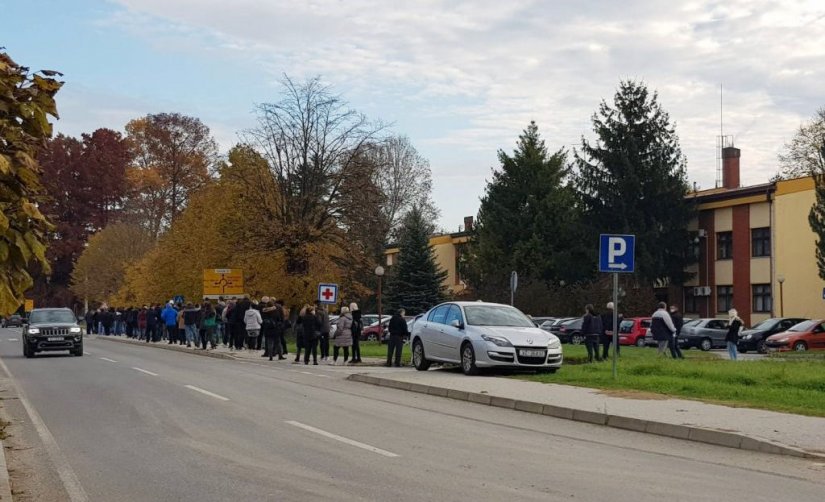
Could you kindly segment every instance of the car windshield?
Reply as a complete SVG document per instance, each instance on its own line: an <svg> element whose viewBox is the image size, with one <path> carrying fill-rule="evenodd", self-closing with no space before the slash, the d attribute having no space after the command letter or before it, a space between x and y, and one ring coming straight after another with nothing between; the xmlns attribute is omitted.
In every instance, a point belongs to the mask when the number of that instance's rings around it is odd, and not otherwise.
<svg viewBox="0 0 825 502"><path fill-rule="evenodd" d="M57 323L75 323L76 321L73 312L66 310L50 310L45 311L35 311L31 313L30 320L30 324Z"/></svg>
<svg viewBox="0 0 825 502"><path fill-rule="evenodd" d="M817 325L817 321L805 321L791 327L788 331L795 332L806 332L810 331Z"/></svg>
<svg viewBox="0 0 825 502"><path fill-rule="evenodd" d="M619 327L619 332L622 333L630 333L635 323L631 320L626 320L622 321Z"/></svg>
<svg viewBox="0 0 825 502"><path fill-rule="evenodd" d="M535 327L534 323L522 313L513 307L505 306L495 306L485 305L483 306L468 306L464 308L468 325L489 326Z"/></svg>
<svg viewBox="0 0 825 502"><path fill-rule="evenodd" d="M760 322L753 326L752 327L751 329L766 329L764 330L772 329L774 325L779 321L775 319L768 319Z"/></svg>

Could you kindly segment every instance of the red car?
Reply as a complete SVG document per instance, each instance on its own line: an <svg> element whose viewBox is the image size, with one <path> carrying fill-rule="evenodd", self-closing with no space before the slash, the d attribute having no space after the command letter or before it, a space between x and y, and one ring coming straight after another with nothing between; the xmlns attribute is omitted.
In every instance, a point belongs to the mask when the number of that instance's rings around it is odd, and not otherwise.
<svg viewBox="0 0 825 502"><path fill-rule="evenodd" d="M619 326L619 345L634 345L640 347L645 347L645 336L646 332L651 325L651 317L639 317L624 319Z"/></svg>
<svg viewBox="0 0 825 502"><path fill-rule="evenodd" d="M790 328L785 332L776 334L768 337L765 344L769 351L788 351L825 350L825 320L821 319L801 322Z"/></svg>

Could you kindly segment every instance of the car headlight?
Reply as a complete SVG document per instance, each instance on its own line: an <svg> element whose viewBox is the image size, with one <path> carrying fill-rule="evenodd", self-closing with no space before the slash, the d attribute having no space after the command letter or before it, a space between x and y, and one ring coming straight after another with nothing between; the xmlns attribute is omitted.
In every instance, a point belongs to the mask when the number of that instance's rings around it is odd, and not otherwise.
<svg viewBox="0 0 825 502"><path fill-rule="evenodd" d="M29 334L39 334L40 332L39 328L29 328L28 331Z"/></svg>
<svg viewBox="0 0 825 502"><path fill-rule="evenodd" d="M501 347L511 347L513 346L507 339L499 337L485 335L481 335L481 338L486 341L494 344Z"/></svg>
<svg viewBox="0 0 825 502"><path fill-rule="evenodd" d="M747 334L742 337L743 340L749 340L753 337L752 336L751 334Z"/></svg>
<svg viewBox="0 0 825 502"><path fill-rule="evenodd" d="M557 349L561 347L561 343L559 339L558 338L554 338L549 342L548 347L550 349Z"/></svg>
<svg viewBox="0 0 825 502"><path fill-rule="evenodd" d="M73 327L68 331L71 333L81 333L81 328L79 327Z"/></svg>

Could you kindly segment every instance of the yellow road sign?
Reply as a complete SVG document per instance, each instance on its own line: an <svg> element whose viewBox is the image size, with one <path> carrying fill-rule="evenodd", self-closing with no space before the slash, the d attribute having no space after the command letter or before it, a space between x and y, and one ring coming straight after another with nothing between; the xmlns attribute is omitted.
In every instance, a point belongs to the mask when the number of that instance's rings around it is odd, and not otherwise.
<svg viewBox="0 0 825 502"><path fill-rule="evenodd" d="M31 299L26 299L25 301L24 308L25 312L29 312L33 311L34 307L34 301Z"/></svg>
<svg viewBox="0 0 825 502"><path fill-rule="evenodd" d="M243 275L242 269L204 269L203 274L203 292L204 296L210 295L231 296L240 296L244 294Z"/></svg>

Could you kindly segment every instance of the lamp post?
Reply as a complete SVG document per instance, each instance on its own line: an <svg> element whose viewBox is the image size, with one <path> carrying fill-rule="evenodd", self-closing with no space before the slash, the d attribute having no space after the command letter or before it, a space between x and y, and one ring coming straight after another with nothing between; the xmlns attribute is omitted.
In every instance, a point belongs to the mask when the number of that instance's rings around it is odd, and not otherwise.
<svg viewBox="0 0 825 502"><path fill-rule="evenodd" d="M378 322L379 330L382 325L382 278L385 272L384 268L380 265L375 268L374 272L378 279L377 297L378 309L378 315L379 319ZM379 336L379 342L380 340L380 334Z"/></svg>
<svg viewBox="0 0 825 502"><path fill-rule="evenodd" d="M784 275L778 275L777 279L779 283L780 293L780 317L784 317L784 296L783 285L785 281L785 279Z"/></svg>

